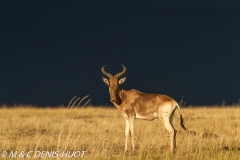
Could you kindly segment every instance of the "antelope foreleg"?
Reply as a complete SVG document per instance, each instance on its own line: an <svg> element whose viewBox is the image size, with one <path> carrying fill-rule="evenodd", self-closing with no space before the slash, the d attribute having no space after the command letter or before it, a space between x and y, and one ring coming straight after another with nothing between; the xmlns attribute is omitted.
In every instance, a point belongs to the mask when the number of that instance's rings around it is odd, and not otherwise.
<svg viewBox="0 0 240 160"><path fill-rule="evenodd" d="M129 118L130 134L130 135L132 143L132 151L133 153L135 149L134 136L134 118L132 117L133 118Z"/></svg>
<svg viewBox="0 0 240 160"><path fill-rule="evenodd" d="M126 123L125 132L125 148L124 153L128 152L127 151L128 138L130 127L129 128L129 123L128 119L126 119Z"/></svg>

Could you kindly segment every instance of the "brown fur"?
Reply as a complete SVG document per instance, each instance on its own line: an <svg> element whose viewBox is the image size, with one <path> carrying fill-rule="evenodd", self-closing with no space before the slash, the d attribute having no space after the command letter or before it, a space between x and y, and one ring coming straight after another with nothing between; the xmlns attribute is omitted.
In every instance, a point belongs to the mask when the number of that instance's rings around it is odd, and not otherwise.
<svg viewBox="0 0 240 160"><path fill-rule="evenodd" d="M119 85L125 81L125 78L123 78L118 81L118 77L125 73L127 67L123 66L123 71L113 76L105 71L103 65L102 72L109 77L109 80L103 77L103 81L109 86L110 100L114 105L121 113L126 120L125 137L126 135L125 146L125 153L127 150L127 146L129 131L132 138L132 150L134 151L135 147L134 140L134 119L137 118L147 120L154 120L160 118L163 122L170 135L171 145L171 151L174 152L176 145L176 141L175 137L176 135L176 131L172 123L173 117L176 107L179 111L180 117L180 123L182 128L186 130L186 128L183 123L183 119L181 114L180 109L176 101L166 95L158 94L150 94L144 93L134 89L126 90L120 89Z"/></svg>

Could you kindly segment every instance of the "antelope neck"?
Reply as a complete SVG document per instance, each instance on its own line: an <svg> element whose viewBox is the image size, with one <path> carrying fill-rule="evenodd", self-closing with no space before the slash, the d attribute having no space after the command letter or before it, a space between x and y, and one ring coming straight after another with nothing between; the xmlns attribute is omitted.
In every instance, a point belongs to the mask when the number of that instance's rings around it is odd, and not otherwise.
<svg viewBox="0 0 240 160"><path fill-rule="evenodd" d="M116 102L114 102L118 105L121 105L122 99L123 90L120 88L118 88L116 94Z"/></svg>

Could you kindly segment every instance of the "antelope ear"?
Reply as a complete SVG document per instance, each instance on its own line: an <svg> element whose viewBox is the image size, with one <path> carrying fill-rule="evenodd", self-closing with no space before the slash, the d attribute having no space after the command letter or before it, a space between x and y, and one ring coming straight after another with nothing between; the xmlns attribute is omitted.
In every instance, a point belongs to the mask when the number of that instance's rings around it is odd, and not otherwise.
<svg viewBox="0 0 240 160"><path fill-rule="evenodd" d="M106 78L102 77L103 82L107 84L108 86L109 84L109 82Z"/></svg>
<svg viewBox="0 0 240 160"><path fill-rule="evenodd" d="M125 76L124 78L123 78L119 80L119 84L121 84L125 82L126 78Z"/></svg>

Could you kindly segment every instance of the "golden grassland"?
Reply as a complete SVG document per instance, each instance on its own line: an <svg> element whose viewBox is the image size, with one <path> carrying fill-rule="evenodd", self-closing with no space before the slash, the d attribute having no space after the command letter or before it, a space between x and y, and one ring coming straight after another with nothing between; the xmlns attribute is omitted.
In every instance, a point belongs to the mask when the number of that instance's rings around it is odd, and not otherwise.
<svg viewBox="0 0 240 160"><path fill-rule="evenodd" d="M68 109L63 107L55 108L39 108L32 106L16 106L11 108L5 107L0 107L0 123L1 127L0 132L0 159L59 159L63 160L76 159L99 160L117 159L142 160L163 160L169 160L173 159L178 160L240 160L240 106L222 107L209 107L207 106L182 108L183 117L185 121L185 125L191 133L184 130L180 127L179 120L179 115L177 111L174 116L174 124L177 131L177 151L173 154L170 152L169 139L168 133L160 120L154 121L135 120L135 136L136 150L134 153L128 152L124 155L124 135L125 121L117 109L113 107L107 108L101 107L72 108ZM86 151L81 157L77 151ZM70 154L61 155L62 151ZM20 154L23 150L24 156ZM129 151L131 146L129 142ZM15 153L15 155L9 155Z"/></svg>

